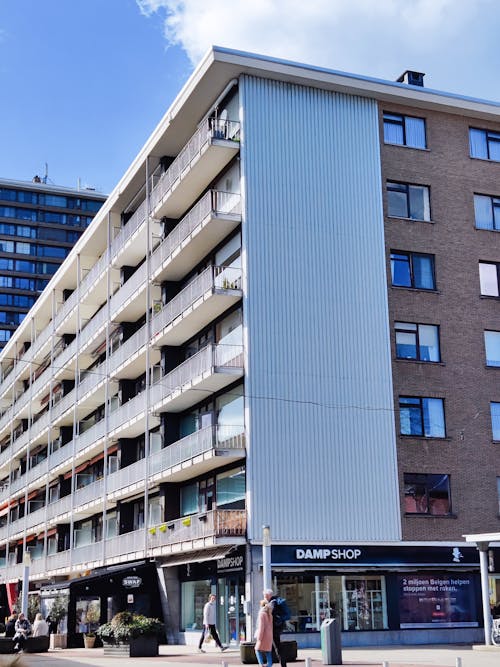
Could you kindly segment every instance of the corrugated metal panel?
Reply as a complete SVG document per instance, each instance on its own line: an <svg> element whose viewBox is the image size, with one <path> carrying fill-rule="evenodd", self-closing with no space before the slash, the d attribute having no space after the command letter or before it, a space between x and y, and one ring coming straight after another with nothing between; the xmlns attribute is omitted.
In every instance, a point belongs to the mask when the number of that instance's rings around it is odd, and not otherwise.
<svg viewBox="0 0 500 667"><path fill-rule="evenodd" d="M250 539L260 539L262 523L270 523L273 540L326 541L399 540L400 527L385 268L377 112L375 101L244 76L241 85L244 126L242 164L245 200L243 231L246 270L245 317L248 356L247 385L249 420L248 473Z"/></svg>

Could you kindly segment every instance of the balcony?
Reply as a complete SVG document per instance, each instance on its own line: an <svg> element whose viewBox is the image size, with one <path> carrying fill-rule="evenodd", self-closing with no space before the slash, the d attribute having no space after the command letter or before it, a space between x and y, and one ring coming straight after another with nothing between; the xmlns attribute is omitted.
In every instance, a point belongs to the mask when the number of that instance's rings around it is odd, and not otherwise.
<svg viewBox="0 0 500 667"><path fill-rule="evenodd" d="M175 346L180 345L193 335L193 332L199 331L208 324L241 299L241 269L237 268L210 266L193 280L167 304L162 309L152 320L152 343L156 346L170 345Z"/></svg>
<svg viewBox="0 0 500 667"><path fill-rule="evenodd" d="M165 216L171 218L179 218L208 186L211 182L239 151L239 123L235 121L218 121L212 118L207 118L198 128L188 143L181 151L165 173L152 177L153 185L151 195L151 211L156 219Z"/></svg>
<svg viewBox="0 0 500 667"><path fill-rule="evenodd" d="M181 364L175 369L161 378L151 389L151 403L154 413L167 412L180 412L199 402L202 394L206 396L223 388L243 376L243 345L208 345Z"/></svg>
<svg viewBox="0 0 500 667"><path fill-rule="evenodd" d="M145 256L147 244L147 233L146 216L147 212L146 201L143 201L128 221L113 240L111 244L111 251L112 265L115 267L127 265L134 266L138 264ZM161 234L162 229L158 221L150 218L150 231L154 237L159 238Z"/></svg>
<svg viewBox="0 0 500 667"><path fill-rule="evenodd" d="M146 310L146 295L147 277L146 266L142 264L111 298L110 310L112 321L135 321L141 317ZM150 289L152 301L161 298L161 290L159 286L152 285Z"/></svg>
<svg viewBox="0 0 500 667"><path fill-rule="evenodd" d="M156 281L178 281L197 265L206 255L208 251L215 247L232 231L241 223L241 198L239 194L222 192L213 190L206 193L200 200L178 224L156 249L151 258L151 278Z"/></svg>

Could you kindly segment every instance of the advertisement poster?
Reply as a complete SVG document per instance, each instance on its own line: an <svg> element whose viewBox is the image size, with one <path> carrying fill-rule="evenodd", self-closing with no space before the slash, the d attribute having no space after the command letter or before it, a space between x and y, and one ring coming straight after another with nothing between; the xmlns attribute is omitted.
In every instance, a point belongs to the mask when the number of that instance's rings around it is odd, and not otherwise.
<svg viewBox="0 0 500 667"><path fill-rule="evenodd" d="M399 595L400 629L415 628L436 628L477 627L478 623L475 602L474 583L472 575L452 574L446 576L436 575L431 573L399 577Z"/></svg>

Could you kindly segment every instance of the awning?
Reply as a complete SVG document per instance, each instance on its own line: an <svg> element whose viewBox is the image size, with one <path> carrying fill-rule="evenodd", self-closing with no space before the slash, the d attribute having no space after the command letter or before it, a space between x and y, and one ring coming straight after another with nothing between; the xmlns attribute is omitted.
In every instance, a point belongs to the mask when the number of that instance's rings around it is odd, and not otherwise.
<svg viewBox="0 0 500 667"><path fill-rule="evenodd" d="M215 547L209 549L185 552L166 557L164 562L161 563L162 567L167 567L196 562L201 562L211 560L217 560L225 557L234 549L234 545L224 545L226 546Z"/></svg>

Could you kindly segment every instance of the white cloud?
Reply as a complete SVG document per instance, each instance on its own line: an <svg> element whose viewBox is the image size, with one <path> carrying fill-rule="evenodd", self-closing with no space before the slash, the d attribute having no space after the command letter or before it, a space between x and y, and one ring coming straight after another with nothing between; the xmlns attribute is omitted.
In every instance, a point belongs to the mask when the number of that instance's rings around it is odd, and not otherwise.
<svg viewBox="0 0 500 667"><path fill-rule="evenodd" d="M204 0L135 0L145 16L157 13L163 18L165 36L168 43L183 48L194 66L212 44L325 66L334 69L388 78L394 77L407 68L434 73L445 65L459 67L464 44L475 37L478 41L488 25L488 12L498 15L496 0L354 0L217 0L211 3Z"/></svg>

